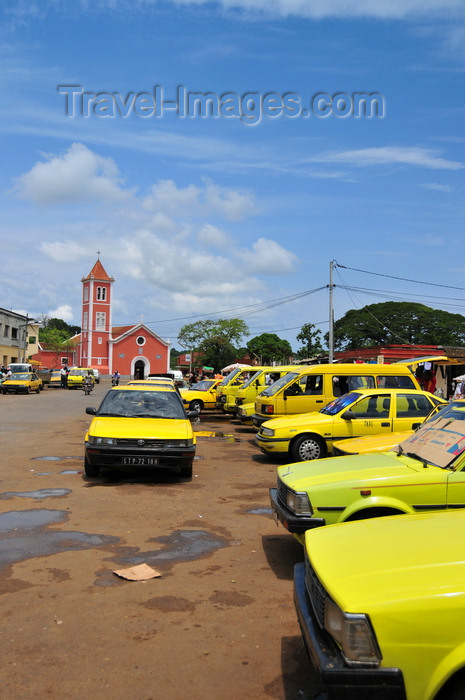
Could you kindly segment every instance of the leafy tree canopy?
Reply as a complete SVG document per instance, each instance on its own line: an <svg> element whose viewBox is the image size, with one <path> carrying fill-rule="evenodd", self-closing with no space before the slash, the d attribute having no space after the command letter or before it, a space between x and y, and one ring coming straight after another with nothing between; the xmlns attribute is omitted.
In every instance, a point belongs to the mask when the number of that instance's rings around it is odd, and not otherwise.
<svg viewBox="0 0 465 700"><path fill-rule="evenodd" d="M222 336L211 337L205 340L199 345L197 350L199 363L204 366L213 367L215 371L219 371L224 367L232 363L236 356L236 350L230 342Z"/></svg>
<svg viewBox="0 0 465 700"><path fill-rule="evenodd" d="M287 364L292 356L292 350L291 346L287 340L281 339L278 335L271 333L264 333L251 339L247 344L247 348L250 353L259 359L260 364L265 365L270 365L274 362L281 364Z"/></svg>
<svg viewBox="0 0 465 700"><path fill-rule="evenodd" d="M41 327L39 329L39 342L56 342L57 337L61 337L63 341L70 340L68 339L80 332L80 326L75 326L67 324L64 320L55 318L48 318L44 315L41 320ZM59 332L59 336L55 334Z"/></svg>
<svg viewBox="0 0 465 700"><path fill-rule="evenodd" d="M205 320L186 325L181 328L178 337L179 342L187 349L196 349L207 340L215 338L222 338L230 344L237 344L241 341L242 337L248 335L248 326L242 319L219 319L217 320Z"/></svg>
<svg viewBox="0 0 465 700"><path fill-rule="evenodd" d="M295 337L299 342L303 344L303 347L298 350L296 354L296 359L306 359L320 354L324 352L322 345L321 331L314 326L314 324L308 323L303 325L299 334Z"/></svg>
<svg viewBox="0 0 465 700"><path fill-rule="evenodd" d="M351 310L334 323L334 346L338 349L350 349L375 345L397 344L402 343L459 346L465 344L465 316L431 308L419 303L409 302L386 302L366 306L359 310Z"/></svg>

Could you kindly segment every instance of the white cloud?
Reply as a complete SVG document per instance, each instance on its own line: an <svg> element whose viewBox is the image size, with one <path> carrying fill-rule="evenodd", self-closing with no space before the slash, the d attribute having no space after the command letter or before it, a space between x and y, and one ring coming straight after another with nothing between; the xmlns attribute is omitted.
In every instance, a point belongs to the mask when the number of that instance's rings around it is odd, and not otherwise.
<svg viewBox="0 0 465 700"><path fill-rule="evenodd" d="M178 186L171 180L160 181L151 187L149 194L143 199L143 207L147 210L154 210L168 214L174 214L188 218L203 215L218 214L231 221L241 220L247 216L255 213L255 207L254 200L251 194L232 189L222 188L205 179L203 188L192 184L183 188Z"/></svg>
<svg viewBox="0 0 465 700"><path fill-rule="evenodd" d="M32 200L35 204L57 204L67 202L89 202L93 201L108 202L120 201L126 199L131 193L121 188L118 169L113 159L104 157L94 153L84 145L79 143L73 143L65 153L59 156L48 156L47 160L36 163L29 172L22 174L16 181L14 190L19 197Z"/></svg>
<svg viewBox="0 0 465 700"><path fill-rule="evenodd" d="M401 164L430 169L447 170L456 170L463 169L465 165L459 162L443 159L436 150L416 147L402 147L392 146L388 147L370 148L328 153L309 159L310 162L349 164L360 167L395 164Z"/></svg>
<svg viewBox="0 0 465 700"><path fill-rule="evenodd" d="M249 271L253 271L257 274L280 275L292 273L295 269L298 258L293 252L287 250L275 241L263 238L259 238L253 245L251 250L242 250L241 255L244 264Z"/></svg>
<svg viewBox="0 0 465 700"><path fill-rule="evenodd" d="M453 186L437 183L423 183L419 186L424 189L441 192L447 193L451 193L455 191L455 189Z"/></svg>
<svg viewBox="0 0 465 700"><path fill-rule="evenodd" d="M197 235L197 238L200 243L205 245L221 249L226 249L228 246L233 247L233 240L225 233L217 227L207 223L200 230Z"/></svg>
<svg viewBox="0 0 465 700"><path fill-rule="evenodd" d="M56 318L61 319L68 323L73 322L73 315L72 308L69 304L65 304L60 306L55 309L48 312L48 318Z"/></svg>
<svg viewBox="0 0 465 700"><path fill-rule="evenodd" d="M56 241L54 242L42 242L39 247L40 249L46 256L59 263L68 263L71 261L76 261L81 260L89 256L89 249L85 244L81 243Z"/></svg>

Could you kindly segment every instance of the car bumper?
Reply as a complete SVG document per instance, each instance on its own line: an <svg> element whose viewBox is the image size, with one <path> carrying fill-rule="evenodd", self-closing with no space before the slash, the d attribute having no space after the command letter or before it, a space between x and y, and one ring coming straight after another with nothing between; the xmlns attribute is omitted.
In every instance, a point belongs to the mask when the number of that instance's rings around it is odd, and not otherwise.
<svg viewBox="0 0 465 700"><path fill-rule="evenodd" d="M303 536L305 531L318 527L324 526L327 522L322 518L316 518L309 516L297 516L287 508L279 501L276 488L270 488L269 493L271 506L275 520L280 522L292 534Z"/></svg>
<svg viewBox="0 0 465 700"><path fill-rule="evenodd" d="M318 695L325 693L328 700L393 700L405 700L406 696L402 670L395 668L350 668L344 662L338 648L329 636L324 633L319 626L310 603L305 584L305 563L297 563L294 569L294 601L303 638L310 662L312 674Z"/></svg>
<svg viewBox="0 0 465 700"><path fill-rule="evenodd" d="M258 447L265 453L287 453L289 450L289 446L290 442L289 438L283 438L279 439L273 438L269 438L259 435L255 435L255 441Z"/></svg>
<svg viewBox="0 0 465 700"><path fill-rule="evenodd" d="M195 446L183 448L171 448L151 450L138 447L128 446L123 448L118 446L111 448L107 446L101 446L89 445L86 441L85 446L85 453L87 461L93 466L108 467L125 470L136 469L170 468L177 469L192 466L196 450Z"/></svg>

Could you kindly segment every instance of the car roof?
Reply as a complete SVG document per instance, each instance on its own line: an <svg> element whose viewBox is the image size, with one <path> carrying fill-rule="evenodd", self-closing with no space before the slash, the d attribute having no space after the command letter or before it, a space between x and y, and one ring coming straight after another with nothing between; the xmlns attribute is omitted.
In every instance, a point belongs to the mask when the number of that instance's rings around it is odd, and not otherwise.
<svg viewBox="0 0 465 700"><path fill-rule="evenodd" d="M361 395L378 395L379 393L408 394L429 394L431 393L420 389L413 389L398 387L387 387L385 388L381 387L373 389L366 389L356 387L345 394L352 394L357 393ZM436 396L440 404L441 403L447 403L446 400Z"/></svg>
<svg viewBox="0 0 465 700"><path fill-rule="evenodd" d="M139 385L128 384L121 386L122 385L111 387L108 391L122 391L126 392L135 391L145 391L150 392L154 391L178 393L175 388L167 385L154 384L153 386L143 384L143 386Z"/></svg>

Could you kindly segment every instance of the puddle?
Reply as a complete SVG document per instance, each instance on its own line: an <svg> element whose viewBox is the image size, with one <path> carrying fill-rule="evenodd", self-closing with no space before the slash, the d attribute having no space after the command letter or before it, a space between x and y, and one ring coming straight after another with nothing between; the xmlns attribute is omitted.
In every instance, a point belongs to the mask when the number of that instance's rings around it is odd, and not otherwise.
<svg viewBox="0 0 465 700"><path fill-rule="evenodd" d="M239 438L232 434L227 434L222 432L214 431L195 431L195 435L198 437L220 438L226 442L231 443L241 442L241 438Z"/></svg>
<svg viewBox="0 0 465 700"><path fill-rule="evenodd" d="M259 508L251 510L245 511L249 514L255 514L259 515L272 514L272 510L271 508L267 508L261 507L263 508Z"/></svg>
<svg viewBox="0 0 465 700"><path fill-rule="evenodd" d="M164 545L163 549L142 552L138 551L137 554L129 555L119 560L123 563L127 563L133 565L143 563L150 565L156 565L157 563L168 562L172 564L184 561L195 560L207 555L217 549L228 546L228 541L223 538L202 530L176 531L171 535L153 539L152 541Z"/></svg>
<svg viewBox="0 0 465 700"><path fill-rule="evenodd" d="M39 457L31 458L31 461L60 461L71 460L82 459L82 456L64 456L66 457L58 456L43 456Z"/></svg>
<svg viewBox="0 0 465 700"><path fill-rule="evenodd" d="M0 567L28 559L50 555L62 552L88 549L115 543L119 541L116 537L72 531L48 531L44 528L48 525L65 522L68 517L67 511L39 509L22 511L13 511L0 514L0 535L1 539L0 556Z"/></svg>
<svg viewBox="0 0 465 700"><path fill-rule="evenodd" d="M61 473L59 474L70 475L83 473L82 470L64 470L58 473Z"/></svg>
<svg viewBox="0 0 465 700"><path fill-rule="evenodd" d="M39 490L26 492L6 492L0 495L0 500L7 500L15 497L24 498L41 499L65 496L72 491L69 489L43 489Z"/></svg>

